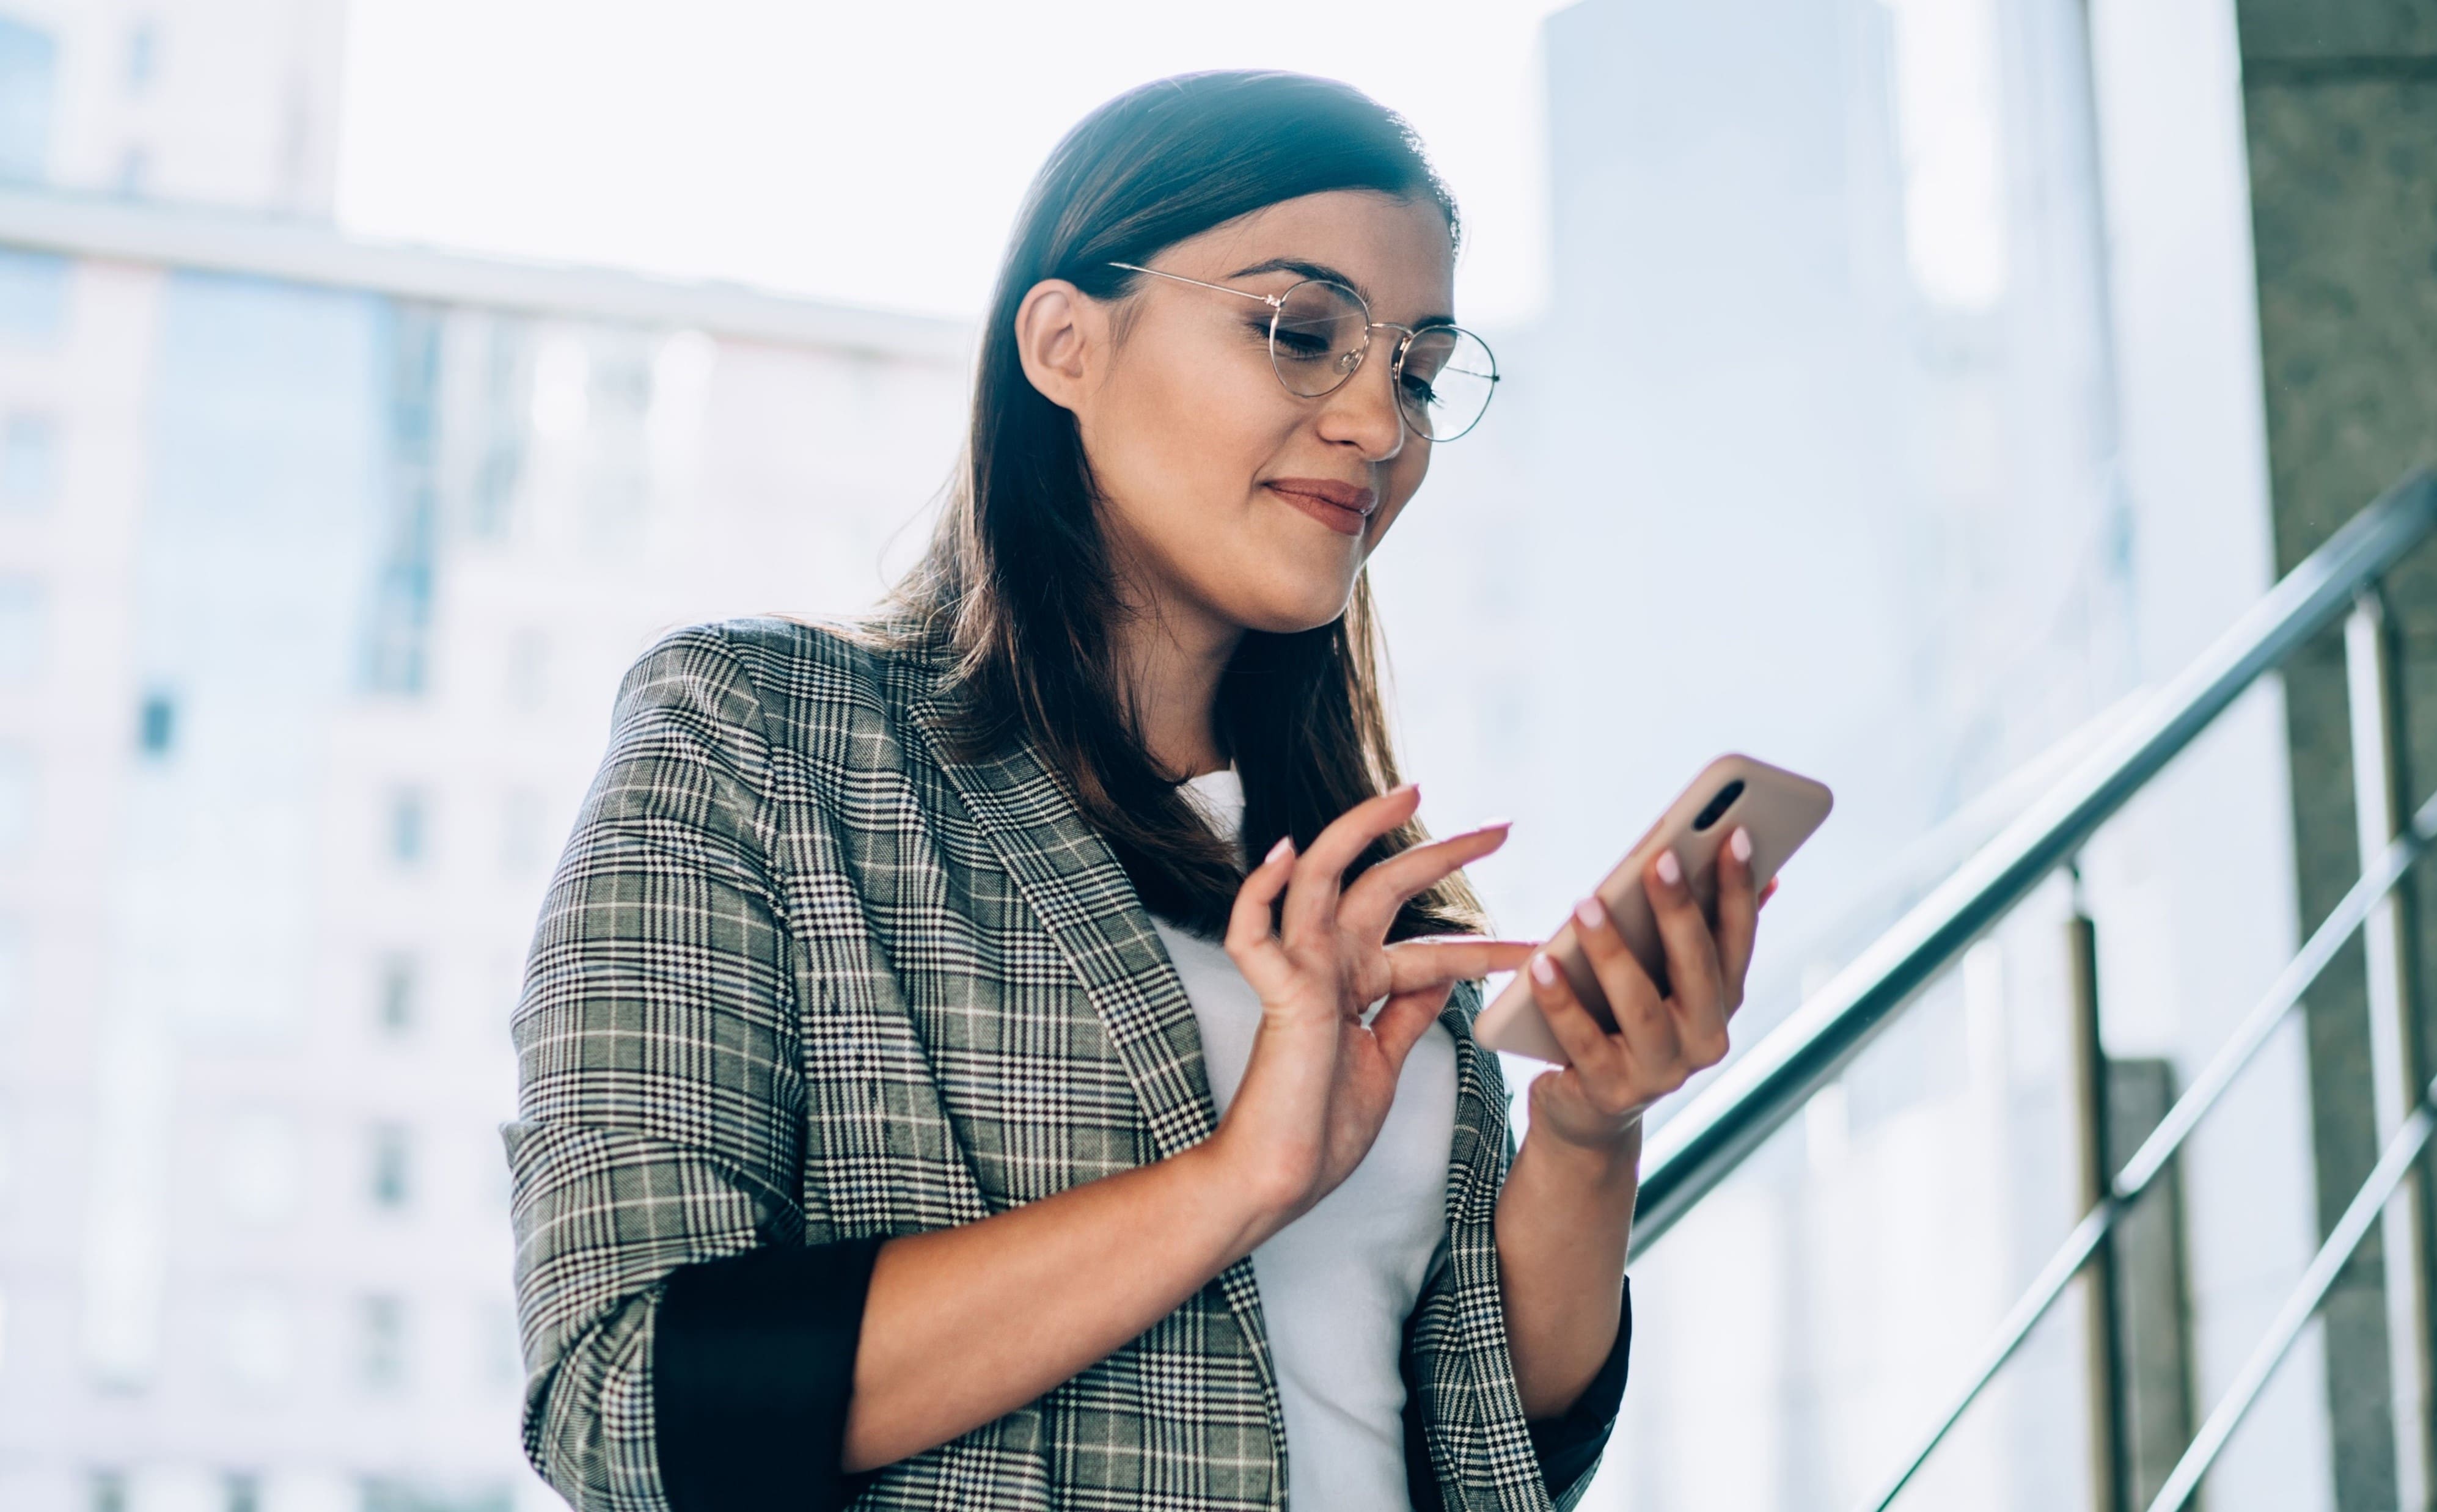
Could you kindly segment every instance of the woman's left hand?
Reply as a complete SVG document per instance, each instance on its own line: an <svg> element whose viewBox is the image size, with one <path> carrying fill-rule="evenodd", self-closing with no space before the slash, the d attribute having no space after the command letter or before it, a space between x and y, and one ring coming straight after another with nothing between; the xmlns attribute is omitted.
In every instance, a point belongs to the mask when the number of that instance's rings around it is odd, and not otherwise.
<svg viewBox="0 0 2437 1512"><path fill-rule="evenodd" d="M1534 957L1526 970L1538 1009L1572 1064L1534 1079L1531 1088L1531 1128L1585 1148L1614 1148L1636 1133L1642 1112L1697 1071L1718 1063L1727 1053L1728 1019L1741 1004L1761 907L1775 888L1754 890L1748 831L1738 828L1718 853L1716 921L1714 930L1692 895L1674 854L1664 850L1645 869L1642 880L1662 939L1672 994L1663 996L1623 942L1595 895L1575 908L1574 933L1614 1015L1617 1030L1607 1033L1579 999L1563 971L1544 953Z"/></svg>

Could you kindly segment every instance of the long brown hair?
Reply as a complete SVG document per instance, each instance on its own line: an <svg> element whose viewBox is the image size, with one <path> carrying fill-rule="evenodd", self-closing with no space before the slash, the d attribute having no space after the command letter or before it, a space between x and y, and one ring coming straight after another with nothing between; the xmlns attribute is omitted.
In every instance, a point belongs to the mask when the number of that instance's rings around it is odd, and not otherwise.
<svg viewBox="0 0 2437 1512"><path fill-rule="evenodd" d="M1270 204L1321 191L1358 189L1436 201L1456 236L1456 208L1404 119L1346 84L1284 72L1213 72L1165 79L1120 96L1083 119L1056 148L1034 182L1015 223L981 341L967 446L926 552L865 629L885 642L946 655L958 712L959 756L972 758L1027 737L1114 852L1148 911L1206 933L1221 931L1249 860L1287 834L1303 847L1347 808L1397 784L1367 569L1358 574L1346 612L1328 624L1295 634L1245 633L1218 687L1215 724L1246 791L1241 848L1232 853L1184 802L1177 776L1160 771L1128 718L1109 629L1125 610L1100 522L1097 495L1073 416L1034 390L1019 365L1014 314L1029 288L1045 278L1066 279L1096 299L1122 296L1134 279L1110 262L1148 263L1165 247ZM1484 930L1481 906L1459 874L1405 904L1391 937ZM1428 838L1416 822L1375 841L1348 876Z"/></svg>

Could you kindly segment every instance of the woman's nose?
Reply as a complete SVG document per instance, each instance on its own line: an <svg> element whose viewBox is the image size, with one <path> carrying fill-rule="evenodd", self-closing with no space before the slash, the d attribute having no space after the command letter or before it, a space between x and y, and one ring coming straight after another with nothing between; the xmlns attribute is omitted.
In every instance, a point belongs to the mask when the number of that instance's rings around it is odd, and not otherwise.
<svg viewBox="0 0 2437 1512"><path fill-rule="evenodd" d="M1320 420L1321 433L1324 440L1359 447L1366 461L1376 463L1392 460L1401 451L1409 431L1394 391L1392 354L1376 339L1356 370L1342 385L1326 396Z"/></svg>

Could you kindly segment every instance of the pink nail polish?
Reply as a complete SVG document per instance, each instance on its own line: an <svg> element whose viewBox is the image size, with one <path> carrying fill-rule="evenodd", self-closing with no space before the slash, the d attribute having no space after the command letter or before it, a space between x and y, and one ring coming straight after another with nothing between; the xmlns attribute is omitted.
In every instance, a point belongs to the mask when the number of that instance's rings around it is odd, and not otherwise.
<svg viewBox="0 0 2437 1512"><path fill-rule="evenodd" d="M1680 863L1671 848L1662 852L1656 864L1656 870L1661 881L1672 888L1682 883L1682 871Z"/></svg>
<svg viewBox="0 0 2437 1512"><path fill-rule="evenodd" d="M1751 858L1753 846L1747 827L1738 826L1729 837L1728 847L1737 861L1747 863Z"/></svg>
<svg viewBox="0 0 2437 1512"><path fill-rule="evenodd" d="M1573 910L1573 917L1583 928L1595 930L1602 927L1606 921L1606 912L1602 903L1594 895L1580 900Z"/></svg>
<svg viewBox="0 0 2437 1512"><path fill-rule="evenodd" d="M1534 981L1545 986L1554 985L1556 981L1556 969L1552 960L1545 955L1534 957L1529 969Z"/></svg>
<svg viewBox="0 0 2437 1512"><path fill-rule="evenodd" d="M1282 836L1264 859L1264 864L1274 861L1289 852L1291 847L1291 836Z"/></svg>

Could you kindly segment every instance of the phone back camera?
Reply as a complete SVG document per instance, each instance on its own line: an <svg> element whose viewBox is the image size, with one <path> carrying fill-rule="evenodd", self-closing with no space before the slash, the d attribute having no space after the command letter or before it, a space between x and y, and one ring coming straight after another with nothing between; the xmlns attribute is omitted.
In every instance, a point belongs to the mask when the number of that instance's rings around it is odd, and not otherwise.
<svg viewBox="0 0 2437 1512"><path fill-rule="evenodd" d="M1695 831L1706 831L1720 820L1744 791L1745 785L1742 779L1735 779L1723 788L1705 807L1694 820L1692 826Z"/></svg>

